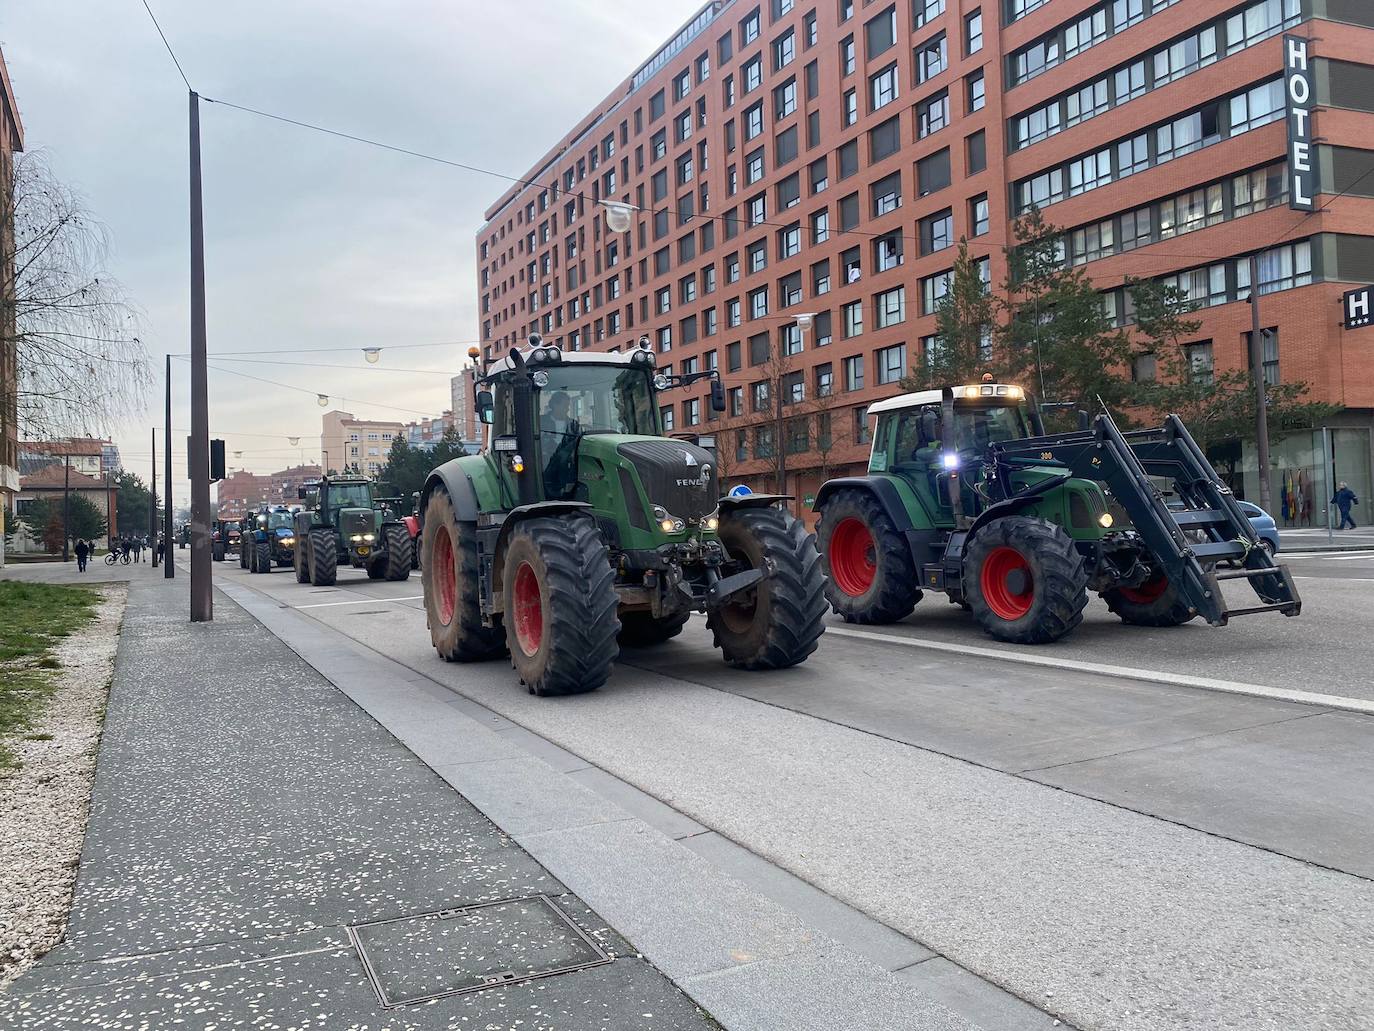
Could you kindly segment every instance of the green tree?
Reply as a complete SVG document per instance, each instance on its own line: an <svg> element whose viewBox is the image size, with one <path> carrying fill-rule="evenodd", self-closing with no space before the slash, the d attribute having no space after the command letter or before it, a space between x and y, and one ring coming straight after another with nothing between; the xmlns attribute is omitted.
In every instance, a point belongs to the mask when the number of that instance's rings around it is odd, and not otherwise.
<svg viewBox="0 0 1374 1031"><path fill-rule="evenodd" d="M426 467L425 473L455 458L462 457L468 453L464 446L460 435L456 427L449 426L431 451L421 451L425 457Z"/></svg>
<svg viewBox="0 0 1374 1031"><path fill-rule="evenodd" d="M396 496L408 497L422 488L429 469L429 460L425 451L411 446L404 437L397 437L392 444L385 467L379 475L379 479L385 481Z"/></svg>
<svg viewBox="0 0 1374 1031"><path fill-rule="evenodd" d="M1127 280L1127 286L1135 312L1136 353L1154 356L1155 374L1133 384L1132 402L1149 410L1152 420L1172 413L1180 416L1204 452L1232 443L1256 440L1254 379L1247 368L1216 371L1210 366L1194 368L1187 344L1202 325L1193 315L1197 308L1178 287L1149 280ZM1339 406L1309 400L1306 382L1271 384L1266 391L1269 430L1276 434L1314 427L1339 410Z"/></svg>
<svg viewBox="0 0 1374 1031"><path fill-rule="evenodd" d="M23 519L31 528L42 535L46 547L52 554L62 549L64 504L61 494L51 498L37 499L26 506ZM104 536L107 531L106 519L94 502L82 494L72 492L69 496L70 516L66 535L69 540L85 539L89 541Z"/></svg>
<svg viewBox="0 0 1374 1031"><path fill-rule="evenodd" d="M1100 294L1082 269L1069 267L1064 260L1063 235L1034 208L1020 216L1013 225L1016 244L1007 250L1009 273L1001 303L1004 316L1000 329L1000 352L1010 368L1046 401L1075 405L1095 405L1098 398L1118 415L1131 401L1131 384L1126 374L1133 353L1128 334L1114 328L1107 319ZM1068 424L1068 413L1047 413L1047 422Z"/></svg>
<svg viewBox="0 0 1374 1031"><path fill-rule="evenodd" d="M127 471L121 471L118 475L116 482L119 488L116 501L116 525L121 532L136 533L145 533L148 527L150 506L152 499L152 493L139 476Z"/></svg>
<svg viewBox="0 0 1374 1031"><path fill-rule="evenodd" d="M914 391L973 381L990 369L997 316L997 304L980 274L978 263L970 257L966 238L961 238L948 289L937 305L937 344L921 357L910 375L902 380L904 390Z"/></svg>

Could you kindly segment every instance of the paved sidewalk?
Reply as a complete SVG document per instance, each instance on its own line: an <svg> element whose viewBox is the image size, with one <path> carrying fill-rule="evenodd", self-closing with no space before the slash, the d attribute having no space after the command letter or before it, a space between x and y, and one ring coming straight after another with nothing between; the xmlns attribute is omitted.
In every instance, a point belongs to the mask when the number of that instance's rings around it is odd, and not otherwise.
<svg viewBox="0 0 1374 1031"><path fill-rule="evenodd" d="M186 624L186 580L133 583L111 696L73 910L65 941L0 998L0 1025L8 1029L276 1027L306 1029L497 1027L616 1028L713 1028L715 1023L540 864L344 695L221 593L212 625ZM542 894L614 960L571 972L384 1011L347 929L354 925ZM452 987L452 972L504 948L504 967L518 972L598 959L592 949L543 902L479 910L446 937L433 922L375 930L377 976L396 993ZM497 926L499 920L524 915L525 923Z"/></svg>

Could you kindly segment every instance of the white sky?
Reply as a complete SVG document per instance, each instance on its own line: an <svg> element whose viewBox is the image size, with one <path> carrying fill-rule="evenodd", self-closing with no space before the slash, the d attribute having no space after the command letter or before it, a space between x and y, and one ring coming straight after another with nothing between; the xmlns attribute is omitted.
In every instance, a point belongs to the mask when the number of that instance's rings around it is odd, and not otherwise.
<svg viewBox="0 0 1374 1031"><path fill-rule="evenodd" d="M474 240L484 210L507 186L504 182L261 119L223 107L202 105L209 351L272 351L263 361L311 363L303 366L234 363L225 367L324 393L415 410L389 414L403 421L449 407L448 373L465 361L466 346L384 350L380 367L363 363L361 347L476 340L478 327ZM149 0L192 83L199 93L519 176L699 7L702 0L233 0ZM146 314L144 340L155 363L144 412L111 432L131 469L149 479L149 427L163 424L163 354L189 350L186 91L139 0L2 0L0 39L25 126L27 150L45 150L57 175L80 190L114 237L111 271ZM245 455L228 464L264 473L318 454L321 409L312 396L210 371L211 430ZM174 498L186 501L184 431L189 426L186 364L174 362ZM336 399L331 406L385 419L387 409ZM358 349L301 357L291 351L328 347ZM382 372L386 368L441 370L446 375Z"/></svg>

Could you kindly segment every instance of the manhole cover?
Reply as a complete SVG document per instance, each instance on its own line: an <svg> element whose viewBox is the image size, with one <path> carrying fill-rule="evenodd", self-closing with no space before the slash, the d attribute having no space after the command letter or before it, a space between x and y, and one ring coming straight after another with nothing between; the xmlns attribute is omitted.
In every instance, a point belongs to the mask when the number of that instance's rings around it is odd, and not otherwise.
<svg viewBox="0 0 1374 1031"><path fill-rule="evenodd" d="M606 963L612 959L545 895L534 896L352 926L348 929L382 1005L388 1008L570 972Z"/></svg>

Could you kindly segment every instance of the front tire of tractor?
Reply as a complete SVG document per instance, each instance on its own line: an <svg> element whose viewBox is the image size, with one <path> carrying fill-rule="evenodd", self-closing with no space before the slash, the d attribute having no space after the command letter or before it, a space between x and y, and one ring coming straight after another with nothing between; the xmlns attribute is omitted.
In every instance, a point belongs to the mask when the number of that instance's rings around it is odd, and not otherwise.
<svg viewBox="0 0 1374 1031"><path fill-rule="evenodd" d="M293 565L297 584L306 584L310 582L308 563L308 541L302 535L302 539L298 539L293 550Z"/></svg>
<svg viewBox="0 0 1374 1031"><path fill-rule="evenodd" d="M337 575L337 548L334 532L328 529L316 529L310 531L310 583L315 586L335 586Z"/></svg>
<svg viewBox="0 0 1374 1031"><path fill-rule="evenodd" d="M824 629L823 622L826 610L825 576L814 536L807 532L801 521L785 510L771 507L738 509L721 517L719 535L727 554L729 574L748 569L762 569L766 575L756 586L736 595L708 615L708 623L727 663L735 667L750 670L781 669L801 663L813 652Z"/></svg>
<svg viewBox="0 0 1374 1031"><path fill-rule="evenodd" d="M255 571L259 573L271 573L273 565L271 555L271 548L269 543L264 541L256 544L254 550Z"/></svg>
<svg viewBox="0 0 1374 1031"><path fill-rule="evenodd" d="M864 490L842 490L825 502L818 528L818 541L828 577L824 593L833 611L850 623L877 625L893 623L908 616L922 597L910 550L905 540L874 495Z"/></svg>
<svg viewBox="0 0 1374 1031"><path fill-rule="evenodd" d="M661 644L679 635L691 616L690 610L684 610L662 619L655 619L651 613L639 611L625 613L620 616L621 628L618 638L619 644L623 647L648 647Z"/></svg>
<svg viewBox="0 0 1374 1031"><path fill-rule="evenodd" d="M474 524L457 520L449 495L443 489L436 489L427 500L421 544L423 554L422 588L432 643L440 656L447 661L468 662L488 660L506 653L502 629L483 626L480 596L476 528Z"/></svg>
<svg viewBox="0 0 1374 1031"><path fill-rule="evenodd" d="M542 696L574 694L595 690L607 681L618 654L616 639L622 625L617 617L618 599L607 549L594 522L587 518L562 516L524 520L512 530L505 552L503 585L506 607L503 623L514 668L531 693Z"/></svg>
<svg viewBox="0 0 1374 1031"><path fill-rule="evenodd" d="M1102 592L1101 596L1111 611L1128 624L1150 627L1171 627L1183 625L1197 616L1182 599L1177 587L1160 572L1151 581L1134 588L1117 587Z"/></svg>
<svg viewBox="0 0 1374 1031"><path fill-rule="evenodd" d="M225 560L225 545L217 542L212 544L212 561L220 562Z"/></svg>
<svg viewBox="0 0 1374 1031"><path fill-rule="evenodd" d="M385 556L382 565L384 578L389 581L403 581L409 578L413 562L412 555L413 551L412 542L408 532L403 525L390 525L383 528L382 537L385 544Z"/></svg>
<svg viewBox="0 0 1374 1031"><path fill-rule="evenodd" d="M245 541L241 541L239 548L239 564L241 568L249 571L250 573L255 571L252 566L249 560L249 543Z"/></svg>
<svg viewBox="0 0 1374 1031"><path fill-rule="evenodd" d="M1073 630L1081 621L1087 598L1085 567L1072 539L1059 526L1042 519L1012 516L993 521L976 534L967 547L964 568L964 590L976 621L991 637L1017 644L1043 644L1058 640Z"/></svg>

